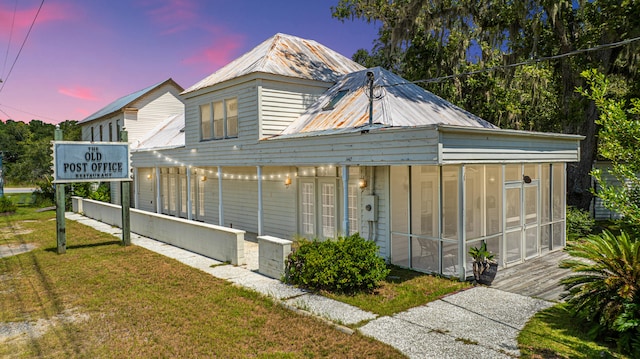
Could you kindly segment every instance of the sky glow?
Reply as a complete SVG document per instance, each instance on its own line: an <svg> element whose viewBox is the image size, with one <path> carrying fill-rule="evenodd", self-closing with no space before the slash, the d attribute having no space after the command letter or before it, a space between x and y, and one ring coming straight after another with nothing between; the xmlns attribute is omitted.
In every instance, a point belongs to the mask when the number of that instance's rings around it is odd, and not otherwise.
<svg viewBox="0 0 640 359"><path fill-rule="evenodd" d="M118 98L171 78L186 89L278 32L315 40L348 57L360 48L371 49L379 26L357 20L344 22L331 18L331 9L339 0L62 0L46 0L19 56L15 61L42 0L0 0L0 81L0 120L10 119L27 122L34 118L54 124L66 120L81 120Z"/></svg>

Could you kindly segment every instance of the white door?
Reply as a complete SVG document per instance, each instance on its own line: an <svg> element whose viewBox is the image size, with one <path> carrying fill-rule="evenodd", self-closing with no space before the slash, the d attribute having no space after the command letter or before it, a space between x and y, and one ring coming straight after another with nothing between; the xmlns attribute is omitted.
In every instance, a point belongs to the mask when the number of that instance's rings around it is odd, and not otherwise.
<svg viewBox="0 0 640 359"><path fill-rule="evenodd" d="M537 180L528 184L520 183L506 183L504 196L505 200L505 251L504 256L506 264L511 264L521 262L526 259L538 256L540 252L539 219L539 184Z"/></svg>
<svg viewBox="0 0 640 359"><path fill-rule="evenodd" d="M337 187L337 181L334 179L300 179L300 231L302 235L308 238L318 238L320 239L333 238L337 235L337 202L338 198Z"/></svg>

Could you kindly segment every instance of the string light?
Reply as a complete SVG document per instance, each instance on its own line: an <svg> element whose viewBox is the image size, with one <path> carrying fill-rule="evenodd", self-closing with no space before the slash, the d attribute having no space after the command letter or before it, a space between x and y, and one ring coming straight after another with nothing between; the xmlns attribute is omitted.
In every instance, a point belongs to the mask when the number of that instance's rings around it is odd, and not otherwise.
<svg viewBox="0 0 640 359"><path fill-rule="evenodd" d="M154 149L153 155L170 165L176 165L173 167L182 167L193 171L194 175L202 174L201 178L205 178L209 175L219 178L219 174L217 170L207 170L206 168L198 167L192 164L185 163L165 155ZM271 173L267 175L264 174L260 177L262 181L270 180L278 182L295 177L306 176L310 176L312 177L316 175L316 168L312 168L308 169L303 169L300 174L298 171L289 172ZM257 181L259 177L255 174L222 172L222 177L225 179L241 181ZM322 171L334 169L336 167L331 164L317 167L318 170ZM158 167L162 167L160 164Z"/></svg>

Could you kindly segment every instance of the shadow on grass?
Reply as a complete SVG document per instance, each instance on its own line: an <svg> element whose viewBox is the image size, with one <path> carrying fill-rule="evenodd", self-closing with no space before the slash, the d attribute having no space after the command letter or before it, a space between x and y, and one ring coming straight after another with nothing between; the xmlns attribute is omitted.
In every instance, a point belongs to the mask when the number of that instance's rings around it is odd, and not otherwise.
<svg viewBox="0 0 640 359"><path fill-rule="evenodd" d="M70 249L75 249L90 248L106 246L119 245L123 244L121 240L112 240L110 241L89 244L75 245L68 245L65 247L69 250ZM57 247L49 247L51 248L46 248L45 251L52 252L57 252Z"/></svg>
<svg viewBox="0 0 640 359"><path fill-rule="evenodd" d="M567 353L562 351L565 347L574 353L579 353L579 358L619 358L623 357L616 353L615 349L606 343L598 342L589 335L590 324L584 320L573 315L565 304L559 304L537 313L524 330L528 332L530 344L525 344L525 351L529 352L528 358L568 358ZM570 353L568 357L573 357Z"/></svg>

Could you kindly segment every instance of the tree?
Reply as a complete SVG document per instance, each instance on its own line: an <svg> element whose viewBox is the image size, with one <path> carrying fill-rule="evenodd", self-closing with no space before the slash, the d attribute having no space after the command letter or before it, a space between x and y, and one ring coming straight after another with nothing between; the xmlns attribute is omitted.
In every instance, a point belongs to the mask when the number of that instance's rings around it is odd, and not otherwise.
<svg viewBox="0 0 640 359"><path fill-rule="evenodd" d="M598 50L564 57L551 61L513 67L501 67L491 72L451 78L446 82L424 85L426 89L502 127L583 134L586 139L581 142L581 161L568 167L568 203L583 209L588 207L591 200L589 172L596 154L597 113L593 101L587 101L573 90L583 82L579 74L586 68L597 68L605 75L616 75L635 86L630 89L639 90L636 78L640 56L638 41L620 48L605 45L640 36L640 1L603 0L583 1L559 0L499 1L444 0L340 0L337 6L332 8L334 16L342 20L355 18L381 22L379 39L368 57L360 50L357 58L389 68L411 81L467 73L475 70L519 63L531 59L547 57L602 45Z"/></svg>
<svg viewBox="0 0 640 359"><path fill-rule="evenodd" d="M609 183L603 176L603 172L598 169L592 171L592 175L598 182L601 188L596 195L601 198L606 207L619 213L623 216L623 220L629 223L640 234L640 180L638 176L640 172L640 99L636 98L630 100L630 105L624 100L619 100L609 97L611 90L611 82L602 74L594 70L582 72L583 77L587 80L588 89L579 88L577 92L594 102L599 114L596 124L600 126L598 140L598 155L604 159L611 161L611 168L607 171L615 178L617 183Z"/></svg>

